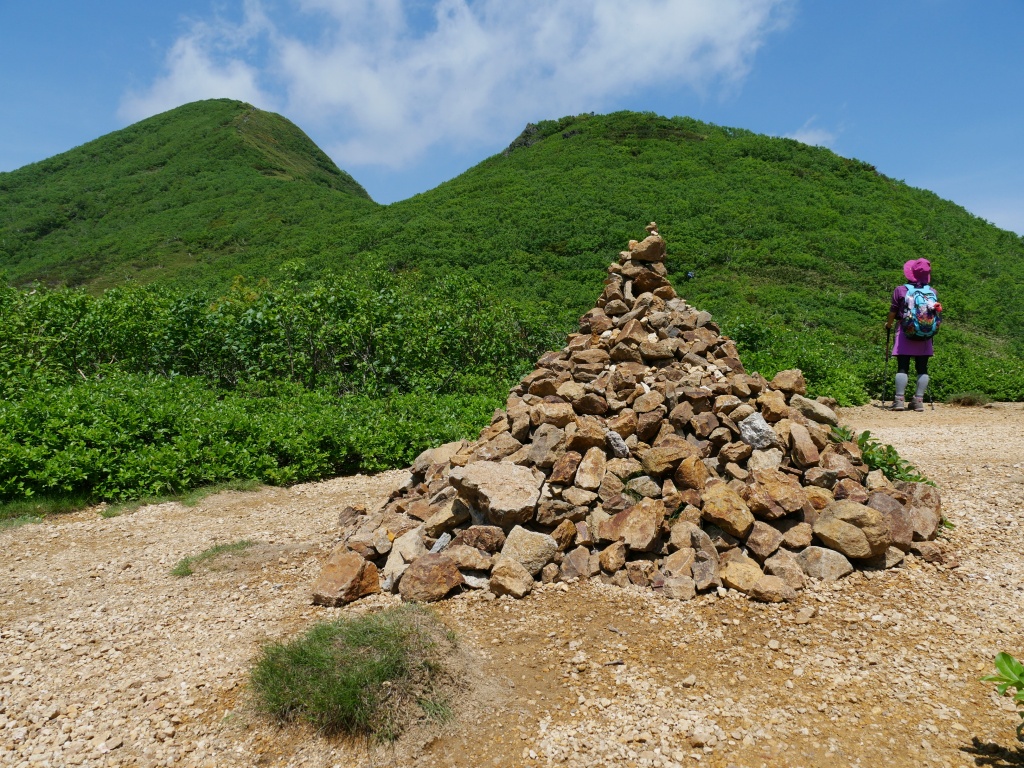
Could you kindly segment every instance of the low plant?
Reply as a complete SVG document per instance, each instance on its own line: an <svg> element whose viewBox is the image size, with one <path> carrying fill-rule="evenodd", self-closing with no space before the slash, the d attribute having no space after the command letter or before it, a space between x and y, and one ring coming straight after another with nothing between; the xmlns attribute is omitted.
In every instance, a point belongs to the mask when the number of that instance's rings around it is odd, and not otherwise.
<svg viewBox="0 0 1024 768"><path fill-rule="evenodd" d="M869 430L857 433L849 427L833 426L831 438L834 442L856 442L865 463L872 470L881 470L890 481L900 481L921 482L933 485L935 484L925 476L912 464L901 457L895 447L889 444L884 444L872 436Z"/></svg>
<svg viewBox="0 0 1024 768"><path fill-rule="evenodd" d="M984 394L979 392L961 392L952 394L944 400L948 404L969 407L985 406L992 402L991 398Z"/></svg>
<svg viewBox="0 0 1024 768"><path fill-rule="evenodd" d="M417 605L404 605L380 612L317 625L295 640L266 645L250 676L257 708L284 722L304 720L326 734L341 732L366 736L378 741L394 741L406 721L423 717L444 723L454 715L444 686L451 678L443 657L454 648L454 638L430 611Z"/></svg>
<svg viewBox="0 0 1024 768"><path fill-rule="evenodd" d="M215 545L198 554L185 557L180 560L171 571L171 575L178 577L185 577L194 574L194 566L212 559L224 553L245 551L256 543L249 540L242 540L237 542Z"/></svg>
<svg viewBox="0 0 1024 768"><path fill-rule="evenodd" d="M28 523L40 522L48 515L67 513L81 509L89 505L91 501L89 497L84 495L56 495L23 499L0 502L0 527L18 526Z"/></svg>
<svg viewBox="0 0 1024 768"><path fill-rule="evenodd" d="M1008 653L1001 652L994 658L994 664L997 670L998 674L983 677L982 680L996 683L997 692L1001 695L1005 695L1011 689L1015 692L1013 698L1023 710L1017 713L1023 721L1015 727L1018 740L1024 741L1024 665Z"/></svg>

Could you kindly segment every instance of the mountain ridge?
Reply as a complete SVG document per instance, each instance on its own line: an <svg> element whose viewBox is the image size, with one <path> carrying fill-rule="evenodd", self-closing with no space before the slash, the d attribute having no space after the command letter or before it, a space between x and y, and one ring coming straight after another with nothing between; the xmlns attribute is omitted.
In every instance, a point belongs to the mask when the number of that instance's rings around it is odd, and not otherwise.
<svg viewBox="0 0 1024 768"><path fill-rule="evenodd" d="M45 233L26 225L24 201L0 215L0 267L19 285L37 279L101 289L129 279L189 287L216 295L237 277L276 280L285 262L300 281L335 272L352 281L369 280L377 267L428 285L458 272L517 309L533 348L555 348L590 304L612 254L635 233L638 223L656 220L670 245L666 264L685 298L711 312L748 353L754 367L803 366L813 381L836 377L825 389L861 389L845 372L855 360L863 381L881 343L881 324L905 259L929 257L946 312L942 344L948 382L980 360L995 378L1020 367L1024 348L1024 317L1003 307L1024 304L1024 240L974 216L956 204L882 175L871 164L798 142L680 117L631 112L569 116L530 125L505 149L428 192L381 206L286 119L226 99L187 105L103 138L122 147L151 135L180 148L196 120L213 140L194 144L172 189L151 189L147 210L130 198L111 226L104 216L66 217ZM67 179L34 179L51 208L86 192ZM12 185L12 174L0 174L0 200L29 197L26 184ZM113 185L112 174L94 167L95 178Z"/></svg>

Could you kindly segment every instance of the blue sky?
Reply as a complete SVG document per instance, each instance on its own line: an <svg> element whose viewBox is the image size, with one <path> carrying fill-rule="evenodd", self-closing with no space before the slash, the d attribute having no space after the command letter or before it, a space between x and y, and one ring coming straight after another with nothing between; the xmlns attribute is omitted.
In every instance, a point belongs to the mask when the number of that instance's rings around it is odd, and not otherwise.
<svg viewBox="0 0 1024 768"><path fill-rule="evenodd" d="M380 202L392 202L432 188L505 147L528 122L591 111L645 110L796 138L872 163L883 173L939 195L1002 227L1024 235L1024 2L1020 0L460 0L187 0L154 4L133 0L0 0L0 171L46 158L155 113L198 99L231 96L290 117Z"/></svg>

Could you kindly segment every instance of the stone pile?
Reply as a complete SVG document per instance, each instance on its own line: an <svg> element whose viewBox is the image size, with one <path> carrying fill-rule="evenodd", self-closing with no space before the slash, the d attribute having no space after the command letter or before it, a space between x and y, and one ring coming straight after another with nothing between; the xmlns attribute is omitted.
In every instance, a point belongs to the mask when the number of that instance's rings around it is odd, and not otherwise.
<svg viewBox="0 0 1024 768"><path fill-rule="evenodd" d="M879 471L869 472L855 443L832 441L831 430L838 418L828 403L808 398L800 370L782 371L770 381L744 370L734 342L723 335L709 313L694 309L671 288L664 263L666 246L652 222L645 240L633 242L609 268L603 294L561 351L545 353L476 440L443 445L420 454L411 469L411 480L376 511L348 508L340 515L341 539L314 588L314 602L336 606L382 590L398 591L405 600L431 601L467 587L522 598L537 582L598 578L611 584L649 586L674 599L688 599L701 592L727 586L762 601L792 600L810 578L834 581L855 568L892 568L913 548L927 557L940 522L939 492L926 484L888 481Z"/></svg>

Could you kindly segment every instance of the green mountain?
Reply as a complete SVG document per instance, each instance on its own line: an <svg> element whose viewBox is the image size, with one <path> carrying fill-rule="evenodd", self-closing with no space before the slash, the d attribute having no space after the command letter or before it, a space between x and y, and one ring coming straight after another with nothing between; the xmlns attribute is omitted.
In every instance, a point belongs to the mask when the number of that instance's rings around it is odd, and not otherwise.
<svg viewBox="0 0 1024 768"><path fill-rule="evenodd" d="M804 369L812 394L832 395L847 405L881 393L894 372L883 375L884 319L904 261L927 256L946 312L931 370L935 398L974 390L1002 400L1024 397L1024 241L927 192L886 177L866 163L796 142L684 119L633 113L575 116L529 126L508 148L433 190L388 206L378 205L288 120L239 102L220 100L186 105L0 179L0 360L0 502L67 493L77 498L132 498L242 477L283 484L345 471L404 465L426 446L475 434L541 350L559 347L600 293L608 262L653 219L667 240L670 277L683 297L711 313L738 344L745 366L769 376L790 366Z"/></svg>
<svg viewBox="0 0 1024 768"><path fill-rule="evenodd" d="M310 255L291 237L296 229L329 218L341 224L377 207L354 179L339 169L298 127L282 117L229 99L192 103L140 122L52 158L0 176L0 269L20 284L35 281L105 287L133 279L145 281L172 279L194 266L228 272L245 270L253 263ZM310 247L315 237L302 242Z"/></svg>
<svg viewBox="0 0 1024 768"><path fill-rule="evenodd" d="M670 265L683 292L716 313L752 322L823 329L866 339L884 314L888 291L900 281L903 260L929 257L946 305L948 326L965 330L994 348L1024 340L1024 314L1004 310L1024 300L1024 241L933 195L881 175L871 165L789 140L678 118L632 113L571 117L530 126L507 150L428 192L389 206L378 206L286 119L231 100L191 103L37 164L0 175L0 265L12 280L109 286L133 276L144 281L185 279L192 285L225 285L237 274L268 276L284 261L302 259L315 275L326 269L351 269L351 257L382 259L390 268L436 275L462 269L500 294L529 306L561 333L590 305L609 257L648 220L657 220L670 245ZM684 286L679 279L692 270L697 278Z"/></svg>

